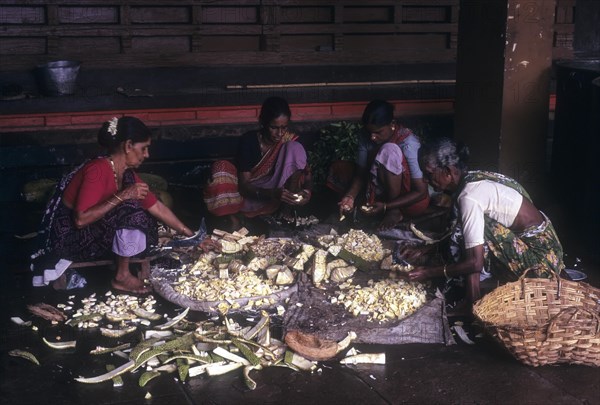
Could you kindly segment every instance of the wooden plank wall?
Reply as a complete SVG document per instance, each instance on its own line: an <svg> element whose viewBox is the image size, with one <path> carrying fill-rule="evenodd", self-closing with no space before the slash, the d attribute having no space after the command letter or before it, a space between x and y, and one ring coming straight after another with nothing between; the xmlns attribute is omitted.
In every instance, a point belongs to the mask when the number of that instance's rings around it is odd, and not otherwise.
<svg viewBox="0 0 600 405"><path fill-rule="evenodd" d="M459 0L336 0L90 0L3 0L0 6L0 70L28 69L42 62L59 59L78 59L89 68L201 66L220 65L274 65L383 64L426 62L450 62L455 61ZM555 58L572 57L574 0L558 0L556 16Z"/></svg>

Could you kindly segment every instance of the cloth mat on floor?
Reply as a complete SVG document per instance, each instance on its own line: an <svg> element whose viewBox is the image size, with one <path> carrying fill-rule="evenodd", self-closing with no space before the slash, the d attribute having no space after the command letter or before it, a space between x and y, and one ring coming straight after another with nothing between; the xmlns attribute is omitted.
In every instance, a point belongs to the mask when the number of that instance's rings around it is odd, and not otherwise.
<svg viewBox="0 0 600 405"><path fill-rule="evenodd" d="M448 345L456 344L449 327L445 311L444 299L440 297L434 297L412 315L402 320L383 324L368 321L366 316L355 317L345 309L343 305L332 304L328 298L325 291L315 288L308 282L299 282L298 291L290 297L287 310L284 316L284 330L298 330L315 335L320 338L339 341L347 336L348 332L353 331L357 334L356 343L389 344L418 343L436 343Z"/></svg>

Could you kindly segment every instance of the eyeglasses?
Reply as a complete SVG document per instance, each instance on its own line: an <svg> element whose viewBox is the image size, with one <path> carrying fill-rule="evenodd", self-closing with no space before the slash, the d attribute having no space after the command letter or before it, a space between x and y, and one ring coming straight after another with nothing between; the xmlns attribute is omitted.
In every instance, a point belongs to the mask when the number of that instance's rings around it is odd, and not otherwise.
<svg viewBox="0 0 600 405"><path fill-rule="evenodd" d="M427 168L424 170L422 170L424 180L429 181L433 178L438 170L439 169L441 169L442 168L438 166L434 168L430 170L431 169Z"/></svg>

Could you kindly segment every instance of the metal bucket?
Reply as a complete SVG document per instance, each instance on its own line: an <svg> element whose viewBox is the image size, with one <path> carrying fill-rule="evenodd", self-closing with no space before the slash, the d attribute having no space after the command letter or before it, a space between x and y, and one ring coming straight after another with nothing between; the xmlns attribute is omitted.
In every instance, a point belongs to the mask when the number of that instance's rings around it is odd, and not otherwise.
<svg viewBox="0 0 600 405"><path fill-rule="evenodd" d="M81 64L77 61L62 60L50 62L40 65L37 68L38 80L41 92L46 95L51 96L69 95L75 93L77 78Z"/></svg>

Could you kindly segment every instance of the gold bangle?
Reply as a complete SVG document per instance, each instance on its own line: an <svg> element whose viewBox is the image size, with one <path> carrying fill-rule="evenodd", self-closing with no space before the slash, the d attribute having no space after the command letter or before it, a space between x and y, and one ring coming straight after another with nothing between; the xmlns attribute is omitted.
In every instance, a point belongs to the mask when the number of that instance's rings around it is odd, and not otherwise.
<svg viewBox="0 0 600 405"><path fill-rule="evenodd" d="M125 201L121 198L115 193L116 194L113 194L114 197L121 202Z"/></svg>
<svg viewBox="0 0 600 405"><path fill-rule="evenodd" d="M447 270L447 266L448 265L444 264L443 271L443 273L447 280L448 279L451 278L448 275Z"/></svg>
<svg viewBox="0 0 600 405"><path fill-rule="evenodd" d="M106 202L114 206L117 206L117 204L110 200L106 200Z"/></svg>

